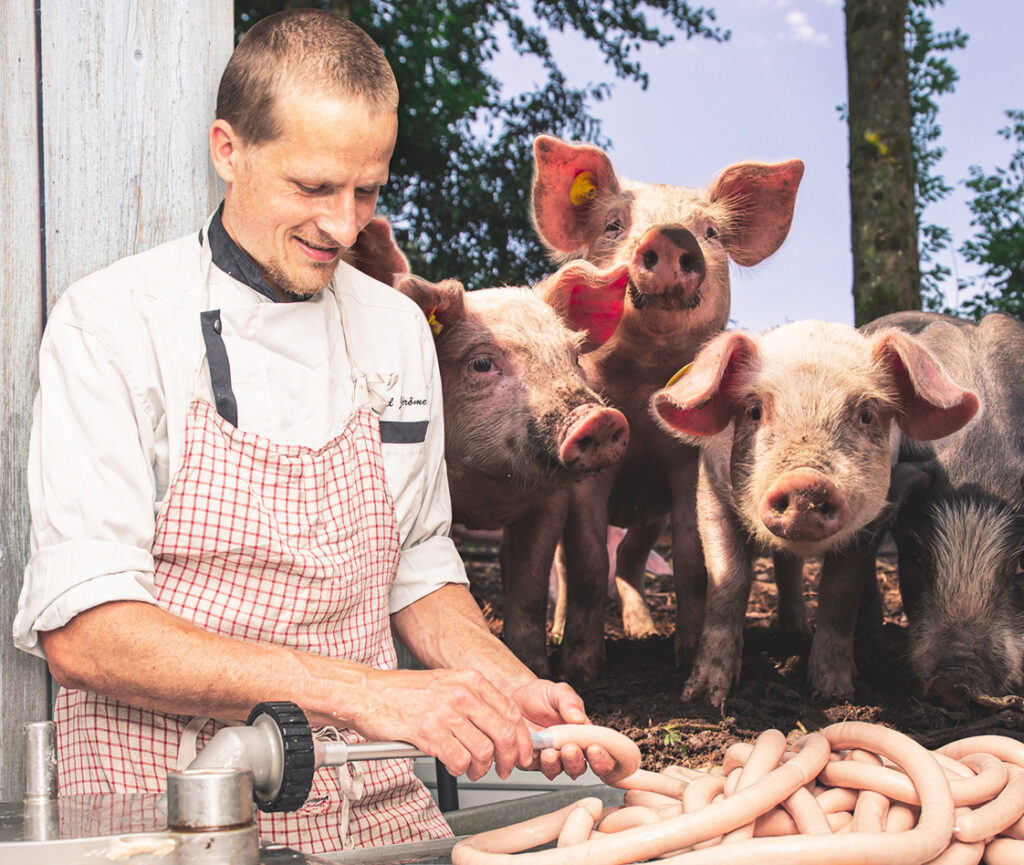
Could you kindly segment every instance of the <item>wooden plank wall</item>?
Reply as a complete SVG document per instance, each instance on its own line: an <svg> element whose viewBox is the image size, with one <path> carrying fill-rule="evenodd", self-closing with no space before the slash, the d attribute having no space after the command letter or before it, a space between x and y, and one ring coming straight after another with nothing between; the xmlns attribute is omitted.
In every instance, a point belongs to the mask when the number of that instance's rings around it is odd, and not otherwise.
<svg viewBox="0 0 1024 865"><path fill-rule="evenodd" d="M28 548L28 523L24 463L27 451L32 397L37 384L35 356L42 328L41 227L38 161L36 48L34 0L13 0L0 4L0 60L0 106L0 172L3 200L0 204L0 426L0 648L0 799L14 799L23 773L22 722L46 717L45 669L42 663L14 648L10 634Z"/></svg>
<svg viewBox="0 0 1024 865"><path fill-rule="evenodd" d="M29 547L25 472L33 396L36 388L37 349L47 311L71 282L109 262L198 228L223 194L208 159L207 131L213 112L217 81L232 48L233 4L228 0L4 0L0 5L0 81L0 174L4 199L0 208L0 636L0 801L19 800L23 792L22 723L47 717L44 664L13 648L10 633Z"/></svg>

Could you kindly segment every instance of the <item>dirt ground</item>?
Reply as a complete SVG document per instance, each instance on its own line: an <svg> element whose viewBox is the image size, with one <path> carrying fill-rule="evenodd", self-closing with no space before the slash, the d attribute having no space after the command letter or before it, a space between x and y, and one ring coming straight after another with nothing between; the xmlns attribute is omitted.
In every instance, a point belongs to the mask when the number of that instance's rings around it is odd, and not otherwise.
<svg viewBox="0 0 1024 865"><path fill-rule="evenodd" d="M878 577L885 607L885 621L878 637L856 645L857 683L853 700L824 699L813 694L806 684L806 662L809 642L784 636L774 620L775 592L770 559L757 560L753 588L747 614L741 680L720 711L680 701L684 677L674 664L672 640L676 607L671 577L647 576L647 596L660 636L638 641L624 639L616 601L610 601L606 623L607 670L600 681L581 690L591 720L629 735L642 749L644 767L652 770L675 764L699 767L721 763L725 747L738 740L752 740L765 729L813 731L836 721L861 720L893 726L931 748L964 736L995 732L1024 740L1024 712L1020 698L1010 698L987 705L972 705L963 711L950 711L917 698L916 685L905 661L906 633L898 587L895 556L882 554L878 561ZM494 633L501 635L503 607L496 545L468 540L460 546L474 593ZM805 595L812 624L816 599L817 562L811 562L805 567ZM670 548L664 542L655 549L669 559ZM549 655L558 649L549 641Z"/></svg>

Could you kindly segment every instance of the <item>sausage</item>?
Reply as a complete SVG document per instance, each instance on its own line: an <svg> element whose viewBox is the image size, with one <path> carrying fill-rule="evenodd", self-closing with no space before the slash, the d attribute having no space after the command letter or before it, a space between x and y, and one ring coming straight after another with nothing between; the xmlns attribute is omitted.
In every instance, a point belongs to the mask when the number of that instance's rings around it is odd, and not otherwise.
<svg viewBox="0 0 1024 865"><path fill-rule="evenodd" d="M782 803L784 807L792 817L799 832L806 835L824 835L833 832L830 824L817 799L805 788L800 788Z"/></svg>
<svg viewBox="0 0 1024 865"><path fill-rule="evenodd" d="M857 800L853 814L853 831L866 832L882 832L890 805L890 799L882 793L874 790L862 790Z"/></svg>
<svg viewBox="0 0 1024 865"><path fill-rule="evenodd" d="M1013 767L1009 781L998 795L986 804L957 819L955 833L960 841L967 842L983 840L997 835L1019 819L1024 810L1024 770Z"/></svg>
<svg viewBox="0 0 1024 865"><path fill-rule="evenodd" d="M596 823L601 816L603 809L603 804L600 799L589 797L577 802L566 816L558 835L557 848L563 848L579 844L589 839Z"/></svg>
<svg viewBox="0 0 1024 865"><path fill-rule="evenodd" d="M987 865L1019 865L1024 859L1024 841L1005 838L995 838L986 845L985 854Z"/></svg>
<svg viewBox="0 0 1024 865"><path fill-rule="evenodd" d="M730 746L723 766L707 772L627 772L614 783L630 789L628 806L601 811L600 799L591 799L515 826L494 830L460 841L452 851L453 865L618 865L660 857L663 865L898 865L977 865L983 855L993 865L1024 862L1024 795L1024 745L1004 737L971 737L931 753L898 731L862 722L845 722L808 735L787 750L780 731L765 731L755 743ZM590 730L581 745L602 744L624 770L631 766L631 750L618 738ZM642 790L648 776L678 785L673 797ZM833 775L851 772L859 772L854 789L821 787ZM566 738L587 726L567 724ZM557 849L532 850L557 838ZM886 789L897 794L891 802Z"/></svg>
<svg viewBox="0 0 1024 865"><path fill-rule="evenodd" d="M452 850L453 865L514 865L517 861L529 865L617 865L657 857L674 850L687 847L750 822L809 781L820 771L828 757L828 741L821 735L811 733L801 740L803 746L798 755L746 789L698 811L670 818L652 826L639 826L569 848L522 853L517 857L511 854L555 839L566 818L565 809L555 813L561 815L557 824L544 822L545 818L536 818L518 825L482 833L458 842ZM520 830L528 832L530 836L547 835L545 840L525 845ZM717 848L684 855L714 854ZM741 842L728 849L740 849L753 842Z"/></svg>
<svg viewBox="0 0 1024 865"><path fill-rule="evenodd" d="M584 750L594 744L603 747L615 761L614 768L601 779L607 784L614 785L618 781L635 773L639 769L641 755L638 746L622 733L602 726L586 724L564 724L550 727L533 735L536 748L560 748L567 744L575 744Z"/></svg>
<svg viewBox="0 0 1024 865"><path fill-rule="evenodd" d="M786 750L785 736L779 730L768 730L758 736L750 753L742 767L736 783L736 790L746 789L766 776L770 771L778 766ZM754 819L732 831L723 838L725 843L735 843L740 840L752 838L754 834ZM731 793L727 784L726 791Z"/></svg>

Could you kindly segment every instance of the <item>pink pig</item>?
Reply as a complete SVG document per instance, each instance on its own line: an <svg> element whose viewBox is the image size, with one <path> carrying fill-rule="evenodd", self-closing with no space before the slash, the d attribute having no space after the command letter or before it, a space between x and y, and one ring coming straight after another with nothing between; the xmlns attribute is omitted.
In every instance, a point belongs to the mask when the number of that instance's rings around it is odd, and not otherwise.
<svg viewBox="0 0 1024 865"><path fill-rule="evenodd" d="M776 251L788 235L803 165L799 160L770 164L743 162L724 169L706 190L633 182L618 177L604 152L592 146L571 144L542 135L534 143L533 220L539 234L558 258L582 258L601 268L623 268L628 277L624 285L622 318L612 337L580 359L588 382L630 421L630 446L622 462L572 486L567 516L556 513L562 502L551 502L549 518L540 522L531 545L546 549L550 532L563 532L568 597L560 675L574 681L594 678L604 658L603 636L608 524L630 528L618 550L617 579L626 634L640 637L654 630L643 596L644 569L649 550L670 517L677 598L676 656L686 664L694 653L703 615L706 574L694 517L698 450L683 448L656 425L647 408L651 395L693 358L699 346L724 328L730 309L729 262L751 267Z"/></svg>
<svg viewBox="0 0 1024 865"><path fill-rule="evenodd" d="M537 520L546 517L551 502L565 502L574 480L616 464L626 452L629 436L627 420L588 386L577 360L585 345L600 345L613 330L621 310L623 272L603 273L585 262L572 262L532 289L504 287L467 292L454 280L433 284L414 276L399 277L394 286L415 301L433 321L445 406L446 458L454 519L470 529L505 527L500 564L505 600L504 639L517 655L539 674L547 671L545 627L549 570L558 533L545 532L548 548L524 540L537 534Z"/></svg>
<svg viewBox="0 0 1024 865"><path fill-rule="evenodd" d="M829 696L848 696L854 685L853 637L861 591L875 573L871 523L885 510L892 470L898 455L900 431L917 440L939 439L963 427L978 410L977 396L954 383L940 363L911 334L888 328L868 337L846 325L809 321L788 324L757 335L735 330L721 334L700 351L689 370L651 399L652 412L665 429L685 442L700 445L698 521L709 573L706 615L695 664L683 692L684 700L704 697L719 706L739 676L744 619L752 576L750 550L752 543L772 550L777 561L799 562L805 556L825 556L819 586L817 625L807 667L812 688Z"/></svg>
<svg viewBox="0 0 1024 865"><path fill-rule="evenodd" d="M434 330L444 402L446 464L455 522L470 530L504 529L501 564L505 603L505 639L515 653L537 673L548 673L545 629L550 568L560 530L541 532L542 543L529 542L538 532L537 521L565 518L569 488L576 479L609 467L623 458L629 439L628 425L621 412L609 406L586 382L578 360L581 352L599 346L612 335L622 315L626 268L601 271L585 261L570 262L532 288L506 287L466 291L456 279L434 283L410 274L407 261L395 243L388 221L378 216L367 225L345 257L353 266L401 291L422 309Z"/></svg>

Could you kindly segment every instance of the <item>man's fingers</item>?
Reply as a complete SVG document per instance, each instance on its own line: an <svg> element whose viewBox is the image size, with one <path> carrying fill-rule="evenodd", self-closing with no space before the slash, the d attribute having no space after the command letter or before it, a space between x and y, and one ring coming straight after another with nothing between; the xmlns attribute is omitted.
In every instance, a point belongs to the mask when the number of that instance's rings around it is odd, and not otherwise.
<svg viewBox="0 0 1024 865"><path fill-rule="evenodd" d="M603 776L612 771L615 765L615 760L602 746L596 745L592 745L586 749L586 759L594 773L599 776Z"/></svg>
<svg viewBox="0 0 1024 865"><path fill-rule="evenodd" d="M550 781L562 772L574 779L580 776L588 767L582 750L574 744L566 744L559 750L548 748L541 751L539 757L539 766L541 771Z"/></svg>
<svg viewBox="0 0 1024 865"><path fill-rule="evenodd" d="M563 771L571 778L575 779L581 775L587 768L587 763L583 751L576 744L567 744L562 747L560 752Z"/></svg>
<svg viewBox="0 0 1024 865"><path fill-rule="evenodd" d="M459 752L459 761L454 768L459 769L454 774L458 775L465 774L469 780L474 781L483 776L489 768L495 752L494 743L473 723L469 719L462 718L449 724L451 737L457 743Z"/></svg>
<svg viewBox="0 0 1024 865"><path fill-rule="evenodd" d="M582 699L571 686L564 682L555 684L551 697L563 723L588 723L589 719L585 713Z"/></svg>
<svg viewBox="0 0 1024 865"><path fill-rule="evenodd" d="M466 671L459 676L458 684L453 687L448 699L449 711L447 726L468 753L469 763L465 770L468 778L473 781L485 774L493 761L497 773L503 778L508 777L515 765L522 761L522 754L532 755L532 745L529 732L515 703L496 689L488 680L473 671Z"/></svg>
<svg viewBox="0 0 1024 865"><path fill-rule="evenodd" d="M542 773L548 780L552 780L560 774L562 770L562 764L559 750L551 748L545 748L539 752L539 766Z"/></svg>

